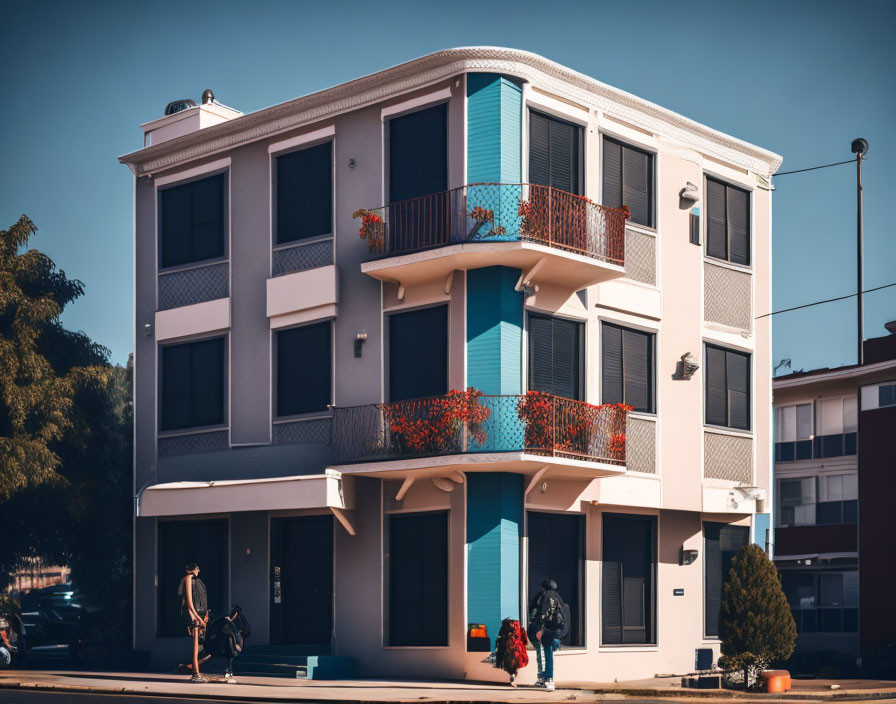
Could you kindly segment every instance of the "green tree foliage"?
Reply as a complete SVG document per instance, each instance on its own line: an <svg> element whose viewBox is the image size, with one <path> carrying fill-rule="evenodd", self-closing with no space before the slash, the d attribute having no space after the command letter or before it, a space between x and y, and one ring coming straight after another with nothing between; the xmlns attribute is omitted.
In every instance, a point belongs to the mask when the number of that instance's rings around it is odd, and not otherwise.
<svg viewBox="0 0 896 704"><path fill-rule="evenodd" d="M95 610L95 624L110 646L129 643L130 613L130 562L132 519L132 367L109 366L107 351L80 332L67 331L58 320L64 306L84 293L82 283L67 278L47 256L35 250L21 251L37 230L25 216L0 235L0 502L4 517L4 538L0 542L0 582L28 557L40 557L44 563L70 564L73 581Z"/></svg>
<svg viewBox="0 0 896 704"><path fill-rule="evenodd" d="M781 585L777 570L765 552L756 544L744 546L735 557L723 587L720 620L721 649L726 658L726 667L743 671L745 687L755 683L759 673L775 660L785 660L793 653L796 636L796 626Z"/></svg>

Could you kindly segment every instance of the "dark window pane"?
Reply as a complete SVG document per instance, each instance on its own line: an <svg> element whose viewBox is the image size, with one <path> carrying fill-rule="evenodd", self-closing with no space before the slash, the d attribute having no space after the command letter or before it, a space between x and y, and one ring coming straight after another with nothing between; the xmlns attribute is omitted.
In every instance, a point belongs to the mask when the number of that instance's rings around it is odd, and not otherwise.
<svg viewBox="0 0 896 704"><path fill-rule="evenodd" d="M818 623L817 628L818 632L822 632L837 633L842 631L842 609L838 608L824 608L822 609L816 609L817 613Z"/></svg>
<svg viewBox="0 0 896 704"><path fill-rule="evenodd" d="M718 637L722 589L723 584L730 570L732 560L737 553L749 540L749 528L715 523L704 523L704 613L705 636L710 637Z"/></svg>
<svg viewBox="0 0 896 704"><path fill-rule="evenodd" d="M225 254L224 215L225 174L218 174L213 176L163 190L160 194L161 220L161 262L163 268L221 257Z"/></svg>
<svg viewBox="0 0 896 704"><path fill-rule="evenodd" d="M652 643L654 639L655 590L655 544L654 539L655 519L603 514L602 639L605 644Z"/></svg>
<svg viewBox="0 0 896 704"><path fill-rule="evenodd" d="M541 391L566 398L580 399L582 394L582 323L543 315L530 314L528 321L528 390Z"/></svg>
<svg viewBox="0 0 896 704"><path fill-rule="evenodd" d="M633 222L648 226L652 225L651 201L652 197L652 155L629 147L623 147L623 203L630 208Z"/></svg>
<svg viewBox="0 0 896 704"><path fill-rule="evenodd" d="M858 504L857 500L848 500L843 502L843 523L854 524L858 522Z"/></svg>
<svg viewBox="0 0 896 704"><path fill-rule="evenodd" d="M284 243L332 233L332 141L327 143L279 156L276 161L277 169L277 243Z"/></svg>
<svg viewBox="0 0 896 704"><path fill-rule="evenodd" d="M818 502L816 505L816 524L838 524L843 522L842 517L842 511L843 509L841 501L830 501L826 502Z"/></svg>
<svg viewBox="0 0 896 704"><path fill-rule="evenodd" d="M601 327L601 366L602 370L601 395L603 403L620 403L624 401L623 365L622 336L622 328L605 323Z"/></svg>
<svg viewBox="0 0 896 704"><path fill-rule="evenodd" d="M566 192L578 194L580 190L580 153L581 127L537 112L530 111L530 141L529 182L540 185L550 186Z"/></svg>
<svg viewBox="0 0 896 704"><path fill-rule="evenodd" d="M782 480L779 484L780 498L781 505L797 505L801 503L802 491L802 480Z"/></svg>
<svg viewBox="0 0 896 704"><path fill-rule="evenodd" d="M728 426L727 389L725 351L719 348L711 346L705 346L705 372L706 424Z"/></svg>
<svg viewBox="0 0 896 704"><path fill-rule="evenodd" d="M161 430L172 430L189 427L191 423L191 351L189 345L175 345L161 348L161 405L162 409Z"/></svg>
<svg viewBox="0 0 896 704"><path fill-rule="evenodd" d="M447 109L445 103L433 107L391 119L389 123L389 149L390 199L392 203L447 190Z"/></svg>
<svg viewBox="0 0 896 704"><path fill-rule="evenodd" d="M858 632L858 609L854 608L845 608L843 611L843 623L842 632Z"/></svg>
<svg viewBox="0 0 896 704"><path fill-rule="evenodd" d="M730 262L748 265L750 244L749 239L749 194L743 190L728 186L727 194L729 246Z"/></svg>
<svg viewBox="0 0 896 704"><path fill-rule="evenodd" d="M727 236L727 221L726 190L725 185L715 180L707 178L706 183L706 204L707 216L706 220L707 254L712 257L723 259L728 259Z"/></svg>
<svg viewBox="0 0 896 704"><path fill-rule="evenodd" d="M331 398L331 322L325 322L284 331L277 332L277 416L285 416L326 410Z"/></svg>
<svg viewBox="0 0 896 704"><path fill-rule="evenodd" d="M395 401L441 395L447 393L447 305L433 307L389 316L389 372L390 400Z"/></svg>
<svg viewBox="0 0 896 704"><path fill-rule="evenodd" d="M623 333L623 354L625 393L625 403L632 406L636 411L653 412L652 397L652 334L625 329Z"/></svg>
<svg viewBox="0 0 896 704"><path fill-rule="evenodd" d="M191 211L192 193L191 184L173 187L160 192L161 223L161 255L160 259L162 267L174 266L191 261L192 251L192 243L191 238L192 226Z"/></svg>
<svg viewBox="0 0 896 704"><path fill-rule="evenodd" d="M224 424L225 395L224 350L225 337L208 340L161 347L161 430L170 430Z"/></svg>
<svg viewBox="0 0 896 704"><path fill-rule="evenodd" d="M729 419L727 424L731 427L741 429L749 429L750 425L749 411L749 356L727 350L726 355L727 372L726 376L728 388Z"/></svg>
<svg viewBox="0 0 896 704"><path fill-rule="evenodd" d="M880 385L878 393L878 405L881 407L893 405L896 405L896 384L890 384L886 385Z"/></svg>
<svg viewBox="0 0 896 704"><path fill-rule="evenodd" d="M853 432L844 434L844 455L855 455L857 452L857 433Z"/></svg>
<svg viewBox="0 0 896 704"><path fill-rule="evenodd" d="M776 461L782 462L793 461L795 458L795 443L791 442L785 442L781 443L776 443Z"/></svg>
<svg viewBox="0 0 896 704"><path fill-rule="evenodd" d="M602 173L603 177L602 198L602 204L612 208L621 208L623 204L622 187L622 144L608 138L603 139L603 154Z"/></svg>
<svg viewBox="0 0 896 704"><path fill-rule="evenodd" d="M447 645L448 596L447 513L425 513L390 515L389 520L389 642L391 646L438 646Z"/></svg>
<svg viewBox="0 0 896 704"><path fill-rule="evenodd" d="M781 525L787 526L794 525L795 521L795 508L792 506L786 506L781 508Z"/></svg>
<svg viewBox="0 0 896 704"><path fill-rule="evenodd" d="M812 459L812 440L802 440L796 442L796 459L799 460Z"/></svg>
<svg viewBox="0 0 896 704"><path fill-rule="evenodd" d="M802 609L801 620L802 618L802 632L807 633L813 633L817 632L817 609Z"/></svg>
<svg viewBox="0 0 896 704"><path fill-rule="evenodd" d="M844 452L844 438L842 434L837 434L833 435L821 436L822 448L822 457L826 458L843 456Z"/></svg>

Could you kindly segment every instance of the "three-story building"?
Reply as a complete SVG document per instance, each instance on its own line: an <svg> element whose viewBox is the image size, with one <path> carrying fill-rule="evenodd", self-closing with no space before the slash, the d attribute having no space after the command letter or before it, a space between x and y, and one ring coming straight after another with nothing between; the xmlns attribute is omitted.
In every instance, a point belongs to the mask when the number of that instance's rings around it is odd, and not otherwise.
<svg viewBox="0 0 896 704"><path fill-rule="evenodd" d="M740 545L766 533L771 454L770 323L753 317L770 309L771 177L781 158L526 51L479 47L444 51L246 116L209 100L144 125L146 147L120 159L135 173L135 456L135 647L164 660L182 631L175 588L187 561L200 563L214 609L238 602L253 623L252 647L349 658L370 674L485 679L497 674L481 660L505 617L525 618L526 605L548 576L556 580L574 621L557 663L559 679L604 680L691 670L718 655L718 615L723 571Z"/></svg>

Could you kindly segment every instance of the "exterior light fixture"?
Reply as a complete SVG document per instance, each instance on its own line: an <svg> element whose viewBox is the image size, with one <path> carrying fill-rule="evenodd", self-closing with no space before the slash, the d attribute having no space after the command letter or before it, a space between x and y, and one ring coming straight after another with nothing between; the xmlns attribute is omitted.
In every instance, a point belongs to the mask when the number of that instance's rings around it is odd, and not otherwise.
<svg viewBox="0 0 896 704"><path fill-rule="evenodd" d="M356 161L354 158L350 158L348 162L348 165L350 169L354 169L356 165Z"/></svg>
<svg viewBox="0 0 896 704"><path fill-rule="evenodd" d="M683 545L680 549L680 566L689 565L695 562L698 556L699 552L697 549L685 549Z"/></svg>
<svg viewBox="0 0 896 704"><path fill-rule="evenodd" d="M696 185L688 181L685 186L680 192L679 195L682 200L694 203L699 200L699 190Z"/></svg>
<svg viewBox="0 0 896 704"><path fill-rule="evenodd" d="M144 330L145 336L150 337L152 336L152 324L147 323L146 325L145 323Z"/></svg>
<svg viewBox="0 0 896 704"><path fill-rule="evenodd" d="M700 368L697 359L689 352L682 355L680 365L681 365L680 374L681 378L688 381L696 372Z"/></svg>
<svg viewBox="0 0 896 704"><path fill-rule="evenodd" d="M362 331L357 333L354 341L354 357L359 358L362 356L362 350L364 342L367 340L367 335L366 331Z"/></svg>

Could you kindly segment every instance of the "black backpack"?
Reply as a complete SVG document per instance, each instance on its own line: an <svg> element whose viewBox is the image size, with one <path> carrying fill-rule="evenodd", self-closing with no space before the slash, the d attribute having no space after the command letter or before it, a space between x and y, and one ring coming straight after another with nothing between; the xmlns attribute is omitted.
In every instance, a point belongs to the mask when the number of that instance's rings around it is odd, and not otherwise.
<svg viewBox="0 0 896 704"><path fill-rule="evenodd" d="M567 621L564 611L565 604L556 592L545 592L542 598L543 620L543 625L546 629L557 632L563 632Z"/></svg>

